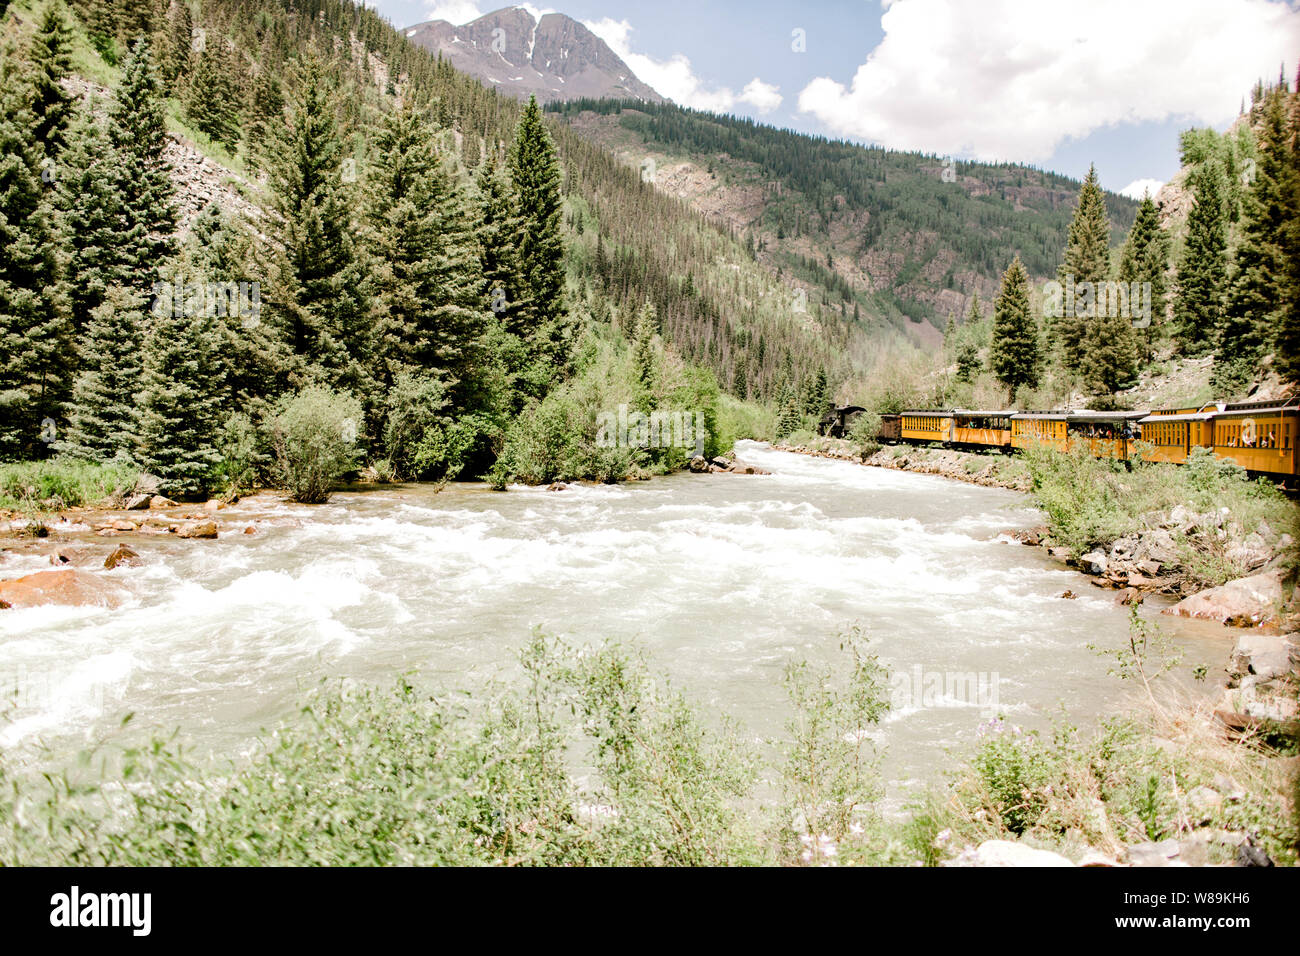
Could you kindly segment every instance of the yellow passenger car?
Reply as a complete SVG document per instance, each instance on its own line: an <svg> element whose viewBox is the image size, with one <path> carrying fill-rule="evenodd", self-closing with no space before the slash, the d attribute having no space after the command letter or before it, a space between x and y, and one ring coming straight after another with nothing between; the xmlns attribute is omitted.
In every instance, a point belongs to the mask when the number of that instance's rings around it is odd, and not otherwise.
<svg viewBox="0 0 1300 956"><path fill-rule="evenodd" d="M960 444L1002 448L1008 446L1011 440L1011 411L954 410L953 417L952 443Z"/></svg>
<svg viewBox="0 0 1300 956"><path fill-rule="evenodd" d="M1247 470L1291 477L1297 475L1297 441L1300 424L1300 408L1280 406L1272 403L1245 403L1228 406L1213 417L1213 445L1216 456L1232 460Z"/></svg>
<svg viewBox="0 0 1300 956"><path fill-rule="evenodd" d="M947 411L908 410L901 414L901 436L903 440L917 442L952 442L953 422L952 413Z"/></svg>
<svg viewBox="0 0 1300 956"><path fill-rule="evenodd" d="M1211 447L1213 440L1213 419L1219 409L1212 408L1207 411L1199 409L1162 410L1153 412L1139 421L1141 441L1152 445L1146 460L1181 464L1185 462L1194 447Z"/></svg>
<svg viewBox="0 0 1300 956"><path fill-rule="evenodd" d="M1011 415L1011 446L1021 449L1037 445L1045 445L1064 452L1068 449L1067 426L1068 412L1025 412Z"/></svg>

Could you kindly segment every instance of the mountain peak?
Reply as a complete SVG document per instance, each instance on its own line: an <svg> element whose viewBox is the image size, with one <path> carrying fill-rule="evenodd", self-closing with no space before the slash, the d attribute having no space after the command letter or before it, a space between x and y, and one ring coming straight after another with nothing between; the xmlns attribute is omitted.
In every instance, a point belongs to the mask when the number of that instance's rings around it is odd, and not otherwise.
<svg viewBox="0 0 1300 956"><path fill-rule="evenodd" d="M516 6L499 9L461 26L438 20L418 24L403 31L411 42L443 56L456 68L507 94L522 98L535 94L542 101L594 98L630 98L659 103L665 99L644 83L608 45L581 22L560 13L546 13L537 18L529 8Z"/></svg>

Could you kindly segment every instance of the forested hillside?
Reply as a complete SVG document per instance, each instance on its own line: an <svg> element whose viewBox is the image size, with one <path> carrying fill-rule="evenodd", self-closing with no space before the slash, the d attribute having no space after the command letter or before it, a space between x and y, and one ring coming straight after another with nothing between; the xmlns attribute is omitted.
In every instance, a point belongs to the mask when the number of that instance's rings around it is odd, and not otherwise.
<svg viewBox="0 0 1300 956"><path fill-rule="evenodd" d="M340 462L403 478L493 473L494 478L619 477L630 468L670 466L670 455L591 448L596 415L620 404L716 409L718 383L744 399L796 395L814 407L828 380L843 381L869 357L862 329L814 300L805 304L755 263L734 238L644 182L615 158L521 104L498 96L411 44L373 12L343 0L27 1L10 5L4 21L5 259L3 282L0 446L8 458L134 455L176 494L199 494L249 481L270 469L294 472L293 434L330 419L346 424Z"/></svg>
<svg viewBox="0 0 1300 956"><path fill-rule="evenodd" d="M580 133L639 162L641 153L658 160L660 181L671 190L673 165L687 163L707 173L711 196L703 201L718 220L739 231L762 260L807 282L832 290L831 303L868 321L884 320L902 328L925 321L942 331L950 314L961 315L974 292L990 298L1001 270L1018 253L1032 276L1047 278L1055 272L1079 183L1066 177L1017 164L984 164L875 148L778 129L747 119L701 112L668 104L589 99L553 104L548 108L565 116ZM1105 198L1114 241L1120 241L1132 223L1137 203L1109 192Z"/></svg>

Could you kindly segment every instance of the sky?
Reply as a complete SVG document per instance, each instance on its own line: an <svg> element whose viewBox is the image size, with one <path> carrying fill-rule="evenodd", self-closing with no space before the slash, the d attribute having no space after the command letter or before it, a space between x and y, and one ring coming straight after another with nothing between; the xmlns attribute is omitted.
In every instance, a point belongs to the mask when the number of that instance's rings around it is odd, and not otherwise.
<svg viewBox="0 0 1300 956"><path fill-rule="evenodd" d="M1081 179L1095 162L1103 187L1140 198L1146 188L1153 193L1178 170L1178 133L1192 125L1227 129L1258 78L1295 77L1300 48L1300 0L759 0L604 0L547 0L523 5L536 15L554 10L580 20L609 43L642 81L681 105L739 115L803 132L946 157L1026 163ZM398 28L435 18L460 24L509 4L496 0L366 0Z"/></svg>

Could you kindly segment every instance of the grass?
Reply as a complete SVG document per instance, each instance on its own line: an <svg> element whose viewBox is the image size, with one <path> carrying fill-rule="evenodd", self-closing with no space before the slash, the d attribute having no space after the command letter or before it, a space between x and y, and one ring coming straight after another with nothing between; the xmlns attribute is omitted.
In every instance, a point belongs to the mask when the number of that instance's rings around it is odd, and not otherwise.
<svg viewBox="0 0 1300 956"><path fill-rule="evenodd" d="M135 465L123 462L98 463L64 458L56 458L44 461L7 464L0 465L0 509L23 510L34 506L47 511L53 511L96 503L132 488L141 472Z"/></svg>

